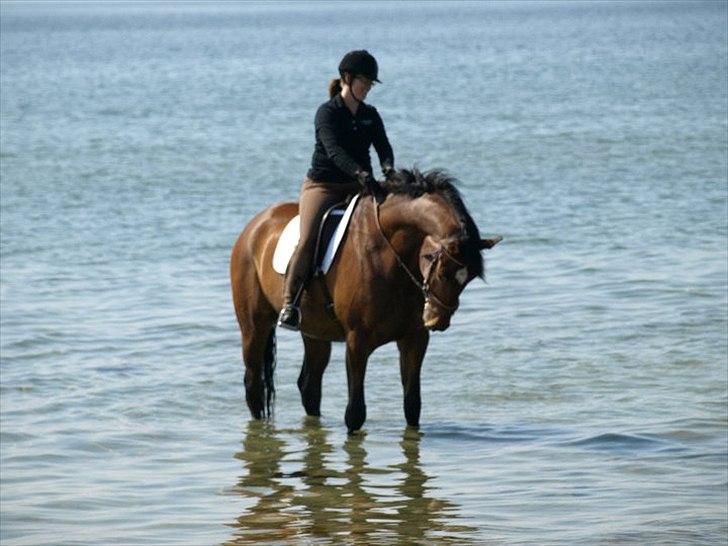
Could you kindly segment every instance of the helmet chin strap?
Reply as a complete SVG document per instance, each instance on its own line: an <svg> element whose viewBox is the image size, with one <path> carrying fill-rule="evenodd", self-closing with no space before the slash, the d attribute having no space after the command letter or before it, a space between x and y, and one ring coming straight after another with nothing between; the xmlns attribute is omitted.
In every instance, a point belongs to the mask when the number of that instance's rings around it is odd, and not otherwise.
<svg viewBox="0 0 728 546"><path fill-rule="evenodd" d="M358 98L354 92L353 87L353 81L355 77L350 75L350 80L347 84L349 88L349 91L351 95L358 104L362 104L362 100Z"/></svg>

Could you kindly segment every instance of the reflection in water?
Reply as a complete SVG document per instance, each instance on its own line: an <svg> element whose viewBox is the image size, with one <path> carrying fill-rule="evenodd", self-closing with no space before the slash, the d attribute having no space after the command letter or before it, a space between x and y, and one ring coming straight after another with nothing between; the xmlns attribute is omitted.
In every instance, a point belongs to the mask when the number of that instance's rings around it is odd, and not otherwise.
<svg viewBox="0 0 728 546"><path fill-rule="evenodd" d="M274 424L258 421L249 422L242 450L235 456L244 463L245 471L233 491L249 501L243 514L231 525L234 529L233 536L225 545L258 544L290 544L303 543L322 544L342 542L360 544L423 543L471 543L477 529L451 523L456 517L456 505L434 497L427 483L430 479L420 464L420 433L406 429L399 443L404 459L395 464L378 467L369 465L364 435L348 436L343 445L343 452L336 450L328 440L329 431L321 426L317 419L305 418L302 428L294 430L276 430Z"/></svg>

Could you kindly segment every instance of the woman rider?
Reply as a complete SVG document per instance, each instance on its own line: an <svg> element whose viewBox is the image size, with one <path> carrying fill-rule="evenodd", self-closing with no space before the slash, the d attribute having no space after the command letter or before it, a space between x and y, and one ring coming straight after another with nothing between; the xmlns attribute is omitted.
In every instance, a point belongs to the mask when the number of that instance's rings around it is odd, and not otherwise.
<svg viewBox="0 0 728 546"><path fill-rule="evenodd" d="M316 140L311 167L304 180L299 197L300 235L299 242L290 262L284 286L283 307L279 317L278 326L298 331L301 317L298 305L303 288L314 266L313 261L318 228L323 215L332 206L357 193L362 189L377 196L383 191L373 177L369 149L373 143L385 177L393 170L394 158L382 121L376 109L363 102L374 82L378 82L378 66L374 57L365 50L355 50L346 54L339 65L340 78L332 80L329 85L330 100L320 106L315 117L315 132Z"/></svg>

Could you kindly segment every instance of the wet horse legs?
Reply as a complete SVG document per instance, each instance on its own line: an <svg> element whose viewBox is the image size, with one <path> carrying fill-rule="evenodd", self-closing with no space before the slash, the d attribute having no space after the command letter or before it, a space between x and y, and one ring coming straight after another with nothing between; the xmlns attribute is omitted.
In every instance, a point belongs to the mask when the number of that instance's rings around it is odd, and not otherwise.
<svg viewBox="0 0 728 546"><path fill-rule="evenodd" d="M350 434L360 429L366 419L366 409L364 391L364 381L367 362L372 350L363 338L351 331L347 337L346 364L349 396L345 416L345 421Z"/></svg>
<svg viewBox="0 0 728 546"><path fill-rule="evenodd" d="M420 386L420 373L429 338L428 330L422 329L407 337L397 341L400 354L400 369L404 395L404 412L408 426L418 427L421 407Z"/></svg>
<svg viewBox="0 0 728 546"><path fill-rule="evenodd" d="M266 398L267 394L264 374L265 372L266 360L273 357L270 353L269 341L274 325L270 324L265 327L257 327L251 324L248 328L243 328L243 358L245 366L244 382L246 394L246 401L252 415L256 419L264 418L266 407Z"/></svg>
<svg viewBox="0 0 728 546"><path fill-rule="evenodd" d="M329 361L331 350L331 342L319 340L303 336L304 346L304 359L301 371L298 380L298 387L301 395L301 399L307 415L316 416L320 416L320 409L322 382L322 377Z"/></svg>

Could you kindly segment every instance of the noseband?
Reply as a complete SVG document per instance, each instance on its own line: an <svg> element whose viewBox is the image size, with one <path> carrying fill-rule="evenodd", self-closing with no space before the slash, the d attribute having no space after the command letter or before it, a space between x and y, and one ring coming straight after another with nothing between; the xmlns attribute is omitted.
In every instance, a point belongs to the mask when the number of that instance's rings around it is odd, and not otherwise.
<svg viewBox="0 0 728 546"><path fill-rule="evenodd" d="M429 285L437 264L444 255L459 266L464 267L468 266L457 259L441 244L439 249L433 255L433 259L424 278L424 282L420 282L403 261L392 244L384 233L380 223L379 212L379 203L375 202L375 215L377 226L381 235L393 253L400 267L404 270L415 285L419 288L423 295L426 303L433 302L440 307L448 311L452 314L457 310L458 306L448 305L432 292Z"/></svg>

